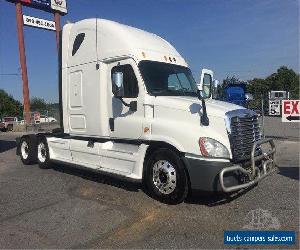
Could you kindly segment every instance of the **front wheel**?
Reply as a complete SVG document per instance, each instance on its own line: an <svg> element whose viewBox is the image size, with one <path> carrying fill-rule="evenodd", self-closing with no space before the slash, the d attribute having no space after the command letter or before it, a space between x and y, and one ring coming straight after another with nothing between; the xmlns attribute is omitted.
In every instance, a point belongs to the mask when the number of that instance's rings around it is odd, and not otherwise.
<svg viewBox="0 0 300 250"><path fill-rule="evenodd" d="M13 125L11 124L10 123L7 127L7 131L13 131Z"/></svg>
<svg viewBox="0 0 300 250"><path fill-rule="evenodd" d="M146 171L144 177L144 181L148 192L155 198L163 202L170 204L177 204L182 202L186 198L188 191L188 182L187 177L184 166L180 158L174 151L167 149L158 149L152 153L145 163Z"/></svg>
<svg viewBox="0 0 300 250"><path fill-rule="evenodd" d="M49 149L48 147L46 138L42 137L43 138L39 138L38 142L37 151L37 155L38 163L40 168L45 169L51 168L51 166L49 156Z"/></svg>

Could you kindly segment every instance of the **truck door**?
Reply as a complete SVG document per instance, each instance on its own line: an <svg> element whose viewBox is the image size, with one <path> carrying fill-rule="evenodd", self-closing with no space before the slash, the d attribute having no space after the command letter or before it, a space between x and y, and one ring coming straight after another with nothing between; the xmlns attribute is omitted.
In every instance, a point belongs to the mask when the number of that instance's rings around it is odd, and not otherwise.
<svg viewBox="0 0 300 250"><path fill-rule="evenodd" d="M127 59L119 62L115 62L110 64L108 68L108 83L110 84L111 106L111 112L109 121L111 134L110 136L114 138L118 138L137 139L141 136L142 132L142 125L144 114L142 95L140 89L143 87L138 83L141 83L141 79L135 61L132 59ZM122 98L115 97L112 90L112 75L117 72L122 72L123 76L124 93L124 97ZM124 104L129 104L135 100L137 104L137 108L136 111L133 111L127 106Z"/></svg>

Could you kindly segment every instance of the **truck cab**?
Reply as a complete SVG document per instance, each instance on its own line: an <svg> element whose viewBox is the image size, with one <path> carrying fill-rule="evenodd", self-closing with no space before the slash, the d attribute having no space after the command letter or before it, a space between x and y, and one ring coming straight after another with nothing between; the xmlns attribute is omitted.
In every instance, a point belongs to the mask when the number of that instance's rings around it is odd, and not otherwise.
<svg viewBox="0 0 300 250"><path fill-rule="evenodd" d="M14 127L18 124L18 118L16 117L3 117L2 121L0 121L0 130L3 131L12 131Z"/></svg>
<svg viewBox="0 0 300 250"><path fill-rule="evenodd" d="M69 163L142 182L152 195L163 202L176 203L184 201L189 189L195 189L214 192L231 192L250 187L272 171L275 148L272 140L262 140L256 113L252 111L236 105L211 99L213 76L210 70L202 70L199 90L186 61L168 41L154 34L112 21L100 19L88 19L64 26L62 34L62 44L60 80L61 127L62 133L37 134L36 146L31 146L30 139L20 138L20 155L25 163L34 159L28 152L36 152L36 158L41 167L48 167L51 162ZM261 145L266 143L271 146L268 152L262 152Z"/></svg>

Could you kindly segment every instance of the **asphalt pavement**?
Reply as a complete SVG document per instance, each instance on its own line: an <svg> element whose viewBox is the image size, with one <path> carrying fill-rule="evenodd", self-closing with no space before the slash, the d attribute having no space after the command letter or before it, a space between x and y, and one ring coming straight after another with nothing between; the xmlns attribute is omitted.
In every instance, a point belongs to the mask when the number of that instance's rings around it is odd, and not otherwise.
<svg viewBox="0 0 300 250"><path fill-rule="evenodd" d="M282 122L281 117L264 116L264 132L265 136L269 138L273 138L283 140L295 140L299 141L299 139L300 133L299 135L300 127L300 123L298 122ZM260 119L260 123L262 126L262 116Z"/></svg>
<svg viewBox="0 0 300 250"><path fill-rule="evenodd" d="M15 138L18 133L0 133L0 248L207 248L238 248L242 246L223 244L223 236L224 230L244 230L248 229L269 230L290 230L299 232L299 142L295 140L276 140L278 170L263 180L254 188L231 197L222 195L207 196L197 193L191 194L184 203L177 205L166 205L152 199L143 192L141 185L131 183L115 178L92 172L56 164L53 169L43 170L36 165L24 166L15 153L16 149ZM286 248L290 246L270 246ZM298 244L290 247L298 248ZM255 247L251 245L242 247Z"/></svg>

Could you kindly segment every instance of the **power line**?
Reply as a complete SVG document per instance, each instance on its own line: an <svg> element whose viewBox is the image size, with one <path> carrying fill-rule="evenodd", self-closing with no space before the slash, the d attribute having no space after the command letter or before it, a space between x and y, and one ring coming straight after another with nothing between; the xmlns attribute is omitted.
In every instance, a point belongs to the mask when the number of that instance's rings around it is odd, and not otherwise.
<svg viewBox="0 0 300 250"><path fill-rule="evenodd" d="M18 73L0 73L0 76L20 76L20 74Z"/></svg>

